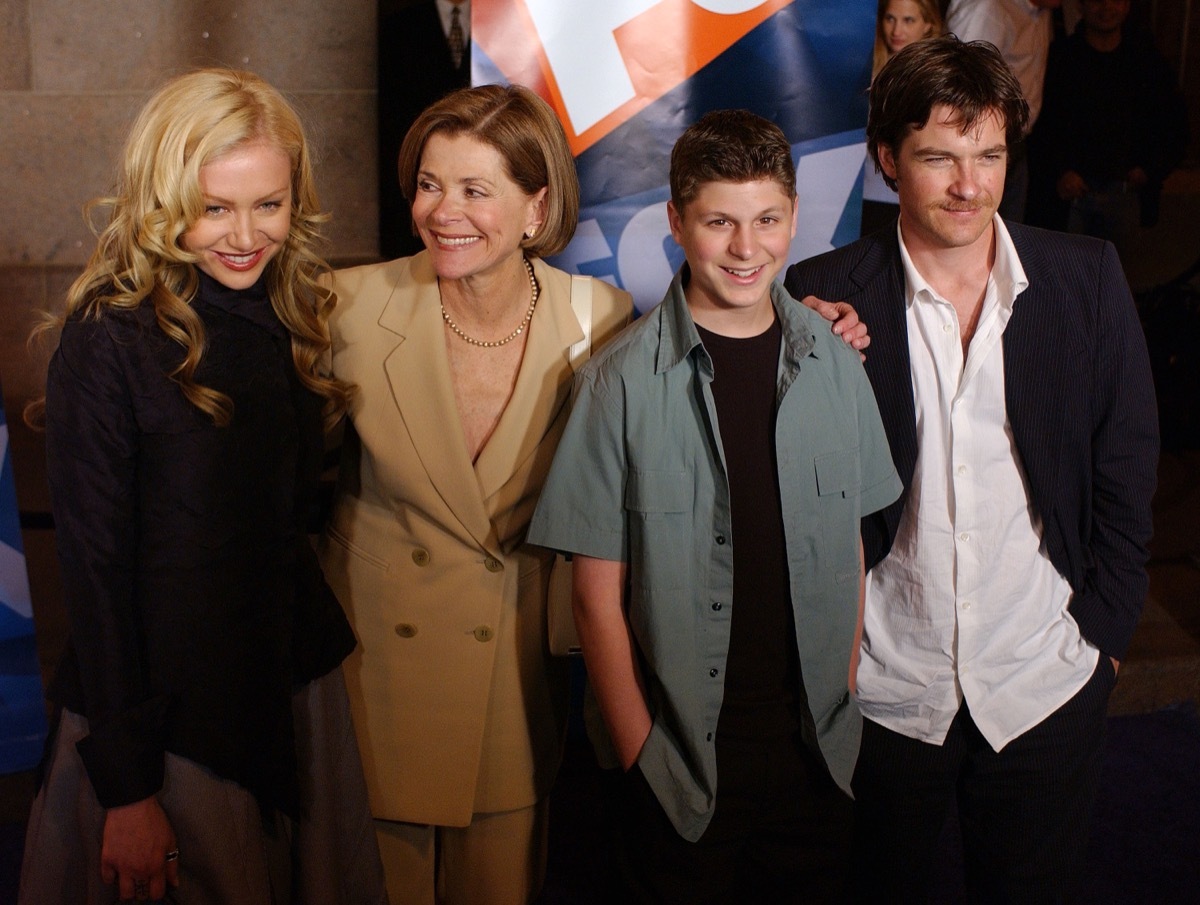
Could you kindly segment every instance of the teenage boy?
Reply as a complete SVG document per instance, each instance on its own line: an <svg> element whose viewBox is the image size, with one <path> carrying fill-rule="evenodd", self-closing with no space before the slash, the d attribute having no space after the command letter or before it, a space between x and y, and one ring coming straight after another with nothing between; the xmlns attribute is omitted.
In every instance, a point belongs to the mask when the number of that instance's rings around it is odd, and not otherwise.
<svg viewBox="0 0 1200 905"><path fill-rule="evenodd" d="M842 885L848 840L849 789L862 723L847 687L859 616L861 565L858 518L892 503L900 490L871 390L858 356L776 282L796 226L795 172L788 142L778 126L745 111L717 111L685 130L671 154L669 224L687 259L661 303L595 356L578 379L573 411L531 525L530 541L574 555L574 612L602 725L591 734L602 762L618 768L617 846L626 900L655 902L833 901Z"/></svg>
<svg viewBox="0 0 1200 905"><path fill-rule="evenodd" d="M849 299L875 334L866 366L906 490L900 501L862 524L868 574L864 639L856 693L866 721L854 786L856 805L855 871L861 902L928 902L937 840L951 806L957 801L970 902L1067 902L1081 871L1102 756L1106 703L1147 593L1146 564L1157 455L1156 405L1142 330L1114 248L1108 243L1009 224L995 213L1004 189L1007 150L1021 136L1028 109L1012 72L990 43L961 43L952 37L917 42L894 56L871 84L867 149L899 197L899 223L788 271L788 288Z"/></svg>

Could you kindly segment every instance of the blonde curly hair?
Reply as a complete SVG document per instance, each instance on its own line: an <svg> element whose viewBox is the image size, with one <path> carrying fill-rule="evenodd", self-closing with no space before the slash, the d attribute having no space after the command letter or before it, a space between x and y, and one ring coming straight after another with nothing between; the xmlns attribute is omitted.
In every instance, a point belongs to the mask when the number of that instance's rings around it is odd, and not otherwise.
<svg viewBox="0 0 1200 905"><path fill-rule="evenodd" d="M97 319L110 309L133 309L147 302L153 306L159 328L186 351L183 360L171 374L188 400L220 426L228 425L234 408L229 396L195 382L195 372L205 352L206 337L202 321L190 304L198 289L197 255L184 249L181 238L204 214L199 170L208 163L250 143L264 142L283 150L291 164L291 223L285 242L266 267L268 293L274 311L291 336L292 359L302 384L325 399L326 424L331 425L346 411L352 386L322 373L322 360L330 348L328 318L337 301L334 293L317 280L330 269L318 252L321 225L328 220L317 199L308 144L298 114L276 89L253 73L210 67L169 80L149 100L136 119L124 149L114 194L90 201L87 210L107 209L110 215L84 271L68 290L64 314L37 329L48 331L76 314Z"/></svg>

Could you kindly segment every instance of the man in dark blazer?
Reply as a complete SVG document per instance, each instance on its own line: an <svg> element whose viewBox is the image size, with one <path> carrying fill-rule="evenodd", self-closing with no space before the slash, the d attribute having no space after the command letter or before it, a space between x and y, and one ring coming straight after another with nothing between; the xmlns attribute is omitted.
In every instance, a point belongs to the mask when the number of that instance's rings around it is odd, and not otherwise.
<svg viewBox="0 0 1200 905"><path fill-rule="evenodd" d="M873 340L865 363L905 491L895 504L861 523L868 573L864 632L856 695L866 723L854 780L858 895L861 901L926 901L939 831L956 801L962 830L968 897L976 901L1062 901L1080 875L1101 760L1107 700L1147 593L1146 563L1158 447L1156 410L1144 339L1116 253L1110 244L1008 224L995 214L1004 186L1008 150L1022 133L1028 108L1010 71L991 44L963 44L952 37L916 43L895 56L872 83L867 148L900 200L899 224L789 269L785 283L791 295L846 299L870 326Z"/></svg>
<svg viewBox="0 0 1200 905"><path fill-rule="evenodd" d="M381 4L378 34L379 195L380 203L380 253L388 259L415 254L424 247L412 230L410 209L400 189L397 169L400 146L411 124L425 108L451 91L469 86L471 70L470 49L470 0L418 0L389 11ZM454 18L458 19L462 52L452 50Z"/></svg>

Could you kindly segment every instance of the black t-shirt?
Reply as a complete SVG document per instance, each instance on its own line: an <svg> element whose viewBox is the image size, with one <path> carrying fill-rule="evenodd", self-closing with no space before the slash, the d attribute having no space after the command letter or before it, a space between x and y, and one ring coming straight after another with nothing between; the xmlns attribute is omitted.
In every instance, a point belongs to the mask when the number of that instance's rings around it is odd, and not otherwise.
<svg viewBox="0 0 1200 905"><path fill-rule="evenodd" d="M731 633L717 741L722 737L756 739L788 737L798 732L797 701L800 679L775 449L778 367L783 329L776 319L768 330L753 338L729 338L697 327L715 369L712 388L730 485L734 573Z"/></svg>

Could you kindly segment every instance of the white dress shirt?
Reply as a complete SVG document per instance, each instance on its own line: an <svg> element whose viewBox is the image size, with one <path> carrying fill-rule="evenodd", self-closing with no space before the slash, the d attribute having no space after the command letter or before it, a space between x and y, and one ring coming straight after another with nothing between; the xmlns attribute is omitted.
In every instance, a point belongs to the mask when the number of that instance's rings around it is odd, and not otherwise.
<svg viewBox="0 0 1200 905"><path fill-rule="evenodd" d="M1029 107L1027 130L1032 128L1040 112L1049 47L1053 34L1053 24L1050 12L1035 6L1027 0L952 0L947 13L947 30L963 41L985 40L995 45L1016 76Z"/></svg>
<svg viewBox="0 0 1200 905"><path fill-rule="evenodd" d="M1043 551L1041 522L1033 507L1005 409L1002 333L1028 281L1001 218L995 217L996 254L977 327L964 359L957 313L920 275L899 238L906 279L906 313L919 452L905 507L891 551L867 576L864 636L856 689L862 714L899 734L940 745L964 699L984 739L997 751L1069 700L1090 679L1100 651L1084 640L1068 609L1072 589Z"/></svg>

